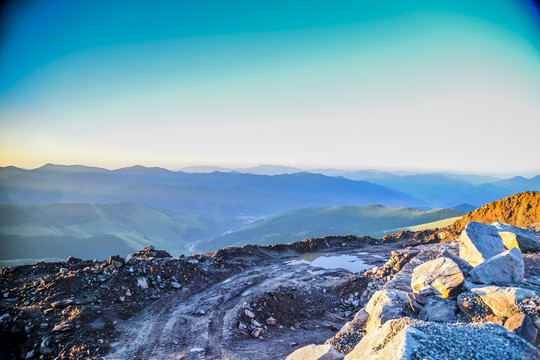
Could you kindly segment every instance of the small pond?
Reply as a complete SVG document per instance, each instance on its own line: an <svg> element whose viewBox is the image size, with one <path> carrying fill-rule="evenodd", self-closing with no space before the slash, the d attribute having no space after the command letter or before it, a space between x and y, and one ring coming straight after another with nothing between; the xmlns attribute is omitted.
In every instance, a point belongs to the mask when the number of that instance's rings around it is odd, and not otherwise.
<svg viewBox="0 0 540 360"><path fill-rule="evenodd" d="M301 255L299 259L292 262L293 263L302 263L321 268L328 269L344 269L353 272L362 272L375 266L374 265L368 264L359 256L351 255L344 255L328 253L308 253ZM371 256L366 253L359 253L358 255Z"/></svg>

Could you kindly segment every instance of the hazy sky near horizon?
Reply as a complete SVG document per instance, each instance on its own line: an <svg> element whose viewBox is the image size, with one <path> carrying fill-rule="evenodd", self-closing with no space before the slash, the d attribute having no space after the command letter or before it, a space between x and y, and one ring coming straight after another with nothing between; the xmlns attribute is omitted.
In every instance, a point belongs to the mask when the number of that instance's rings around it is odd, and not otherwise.
<svg viewBox="0 0 540 360"><path fill-rule="evenodd" d="M480 172L528 172L540 169L540 18L538 7L531 0L350 0L246 1L162 0L146 1L90 0L12 0L3 4L0 46L0 166L36 167L46 163L97 165L110 168L137 164L173 168L191 165L246 166L267 163L302 167L365 168L409 168L458 170Z"/></svg>

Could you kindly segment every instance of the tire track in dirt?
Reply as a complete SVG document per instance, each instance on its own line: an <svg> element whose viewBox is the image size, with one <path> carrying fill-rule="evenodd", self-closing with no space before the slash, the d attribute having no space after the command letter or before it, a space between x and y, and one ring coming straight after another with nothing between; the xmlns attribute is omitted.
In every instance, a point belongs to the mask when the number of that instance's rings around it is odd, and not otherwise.
<svg viewBox="0 0 540 360"><path fill-rule="evenodd" d="M255 266L209 287L201 292L188 296L184 293L175 294L157 301L142 313L116 326L121 334L111 346L112 352L104 358L108 360L125 359L161 359L206 360L223 359L246 360L253 359L255 351L259 359L275 359L271 353L260 352L260 346L273 348L280 352L289 351L284 345L289 340L291 335L301 336L288 328L278 331L273 338L254 339L246 335L239 335L237 320L245 305L253 299L284 286L319 292L322 279L327 274L332 273L331 278L337 279L335 270L327 270L311 267L305 264L291 264L286 259L277 259L273 264L264 266ZM331 322L339 321L334 314L327 314L322 317L317 325L321 329ZM315 341L324 341L317 329L300 335L307 339L306 335ZM341 276L345 279L350 273L341 270ZM337 299L338 294L328 294L324 295ZM343 280L327 280L339 282ZM311 323L317 319L310 319Z"/></svg>

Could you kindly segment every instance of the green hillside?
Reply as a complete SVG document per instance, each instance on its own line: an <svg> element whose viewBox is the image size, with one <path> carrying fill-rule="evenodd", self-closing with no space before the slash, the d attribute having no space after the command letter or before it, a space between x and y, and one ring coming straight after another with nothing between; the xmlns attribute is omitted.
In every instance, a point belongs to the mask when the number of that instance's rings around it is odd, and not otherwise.
<svg viewBox="0 0 540 360"><path fill-rule="evenodd" d="M369 205L357 207L348 206L332 207L310 208L289 211L254 223L236 231L231 232L197 243L196 249L202 251L210 251L228 246L240 246L246 243L266 245L276 243L286 243L303 239L309 237L318 237L330 235L368 235L377 237L384 235L387 230L396 229L433 222L445 219L462 216L464 212L454 209L439 209L424 211L412 208L398 207L386 207L379 205Z"/></svg>
<svg viewBox="0 0 540 360"><path fill-rule="evenodd" d="M10 205L0 206L0 260L51 258L64 257L68 248L72 251L71 255L85 258L106 257L115 253L123 254L151 245L168 251L172 254L189 253L189 243L219 234L234 225L197 215L179 215L166 213L132 202L95 205L82 203L74 204L56 204L34 207L19 207Z"/></svg>

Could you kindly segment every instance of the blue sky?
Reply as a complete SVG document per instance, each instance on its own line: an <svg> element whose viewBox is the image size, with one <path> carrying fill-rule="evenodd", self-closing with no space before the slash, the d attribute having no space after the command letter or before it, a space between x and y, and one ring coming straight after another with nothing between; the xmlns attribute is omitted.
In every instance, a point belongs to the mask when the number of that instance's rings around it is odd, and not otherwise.
<svg viewBox="0 0 540 360"><path fill-rule="evenodd" d="M112 168L137 164L177 168L191 164L237 166L271 163L303 167L440 169L488 172L528 172L540 170L536 157L540 150L540 55L540 19L537 7L530 1L503 0L451 1L388 0L374 1L189 1L42 0L7 2L3 9L0 67L0 165L36 167L48 162L70 164L79 163Z"/></svg>

